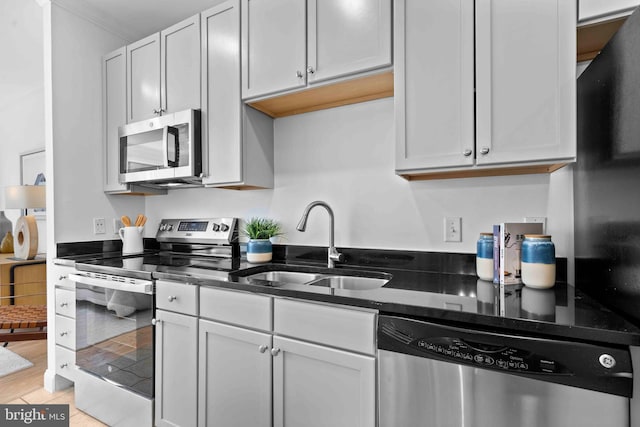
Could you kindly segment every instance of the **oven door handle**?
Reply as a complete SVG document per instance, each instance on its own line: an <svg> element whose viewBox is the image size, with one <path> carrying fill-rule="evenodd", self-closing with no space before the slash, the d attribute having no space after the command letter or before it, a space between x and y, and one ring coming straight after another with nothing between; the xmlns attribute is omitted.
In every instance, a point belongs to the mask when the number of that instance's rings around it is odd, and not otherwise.
<svg viewBox="0 0 640 427"><path fill-rule="evenodd" d="M80 274L69 274L69 279L72 281L98 287L129 292L153 295L153 282L139 279L137 284L124 283L116 281L88 277Z"/></svg>

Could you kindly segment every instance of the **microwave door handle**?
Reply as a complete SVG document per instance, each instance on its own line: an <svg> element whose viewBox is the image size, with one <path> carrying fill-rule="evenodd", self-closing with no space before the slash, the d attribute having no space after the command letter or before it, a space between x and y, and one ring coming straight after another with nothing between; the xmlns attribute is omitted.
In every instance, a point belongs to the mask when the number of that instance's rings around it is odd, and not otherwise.
<svg viewBox="0 0 640 427"><path fill-rule="evenodd" d="M165 140L164 149L164 164L165 168L172 167L177 167L179 164L179 132L177 128L170 126L166 126L164 129L164 142ZM174 147L173 156L172 160L169 157L169 145L172 140ZM172 137L170 142L170 136Z"/></svg>
<svg viewBox="0 0 640 427"><path fill-rule="evenodd" d="M168 136L169 132L168 129L168 125L163 128L163 151L163 165L166 170L169 166L168 151L168 143L169 145Z"/></svg>

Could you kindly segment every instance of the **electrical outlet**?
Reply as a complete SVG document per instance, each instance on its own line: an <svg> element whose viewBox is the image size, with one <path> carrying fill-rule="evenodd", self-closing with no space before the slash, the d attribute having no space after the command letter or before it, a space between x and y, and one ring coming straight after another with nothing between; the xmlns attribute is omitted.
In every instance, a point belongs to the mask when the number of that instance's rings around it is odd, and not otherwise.
<svg viewBox="0 0 640 427"><path fill-rule="evenodd" d="M543 227L542 234L546 233L546 217L526 217L525 216L524 221L530 223L542 223L542 229Z"/></svg>
<svg viewBox="0 0 640 427"><path fill-rule="evenodd" d="M113 218L112 226L113 230L113 234L118 234L120 229L124 227L124 225L120 219L118 218Z"/></svg>
<svg viewBox="0 0 640 427"><path fill-rule="evenodd" d="M444 242L461 242L461 217L444 217Z"/></svg>
<svg viewBox="0 0 640 427"><path fill-rule="evenodd" d="M106 232L105 218L94 218L93 221L93 228L94 234L105 234Z"/></svg>

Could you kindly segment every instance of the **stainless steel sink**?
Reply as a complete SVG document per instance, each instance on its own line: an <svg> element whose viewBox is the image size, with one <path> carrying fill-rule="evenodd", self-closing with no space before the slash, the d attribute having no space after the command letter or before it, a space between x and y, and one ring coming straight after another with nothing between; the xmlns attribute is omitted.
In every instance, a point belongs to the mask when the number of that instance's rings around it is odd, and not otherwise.
<svg viewBox="0 0 640 427"><path fill-rule="evenodd" d="M284 271L268 271L247 276L248 280L257 280L295 284L306 284L322 277L324 275L304 272Z"/></svg>
<svg viewBox="0 0 640 427"><path fill-rule="evenodd" d="M353 276L327 276L309 283L309 285L330 287L335 289L356 290L367 290L376 289L381 287L389 281L387 279Z"/></svg>
<svg viewBox="0 0 640 427"><path fill-rule="evenodd" d="M252 274L245 277L251 282L262 281L270 282L273 284L283 284L308 285L329 287L337 289L358 290L367 290L379 288L388 282L390 277L384 276L386 278L374 277L367 277L352 275L346 275L331 273L318 273L282 270L274 270Z"/></svg>

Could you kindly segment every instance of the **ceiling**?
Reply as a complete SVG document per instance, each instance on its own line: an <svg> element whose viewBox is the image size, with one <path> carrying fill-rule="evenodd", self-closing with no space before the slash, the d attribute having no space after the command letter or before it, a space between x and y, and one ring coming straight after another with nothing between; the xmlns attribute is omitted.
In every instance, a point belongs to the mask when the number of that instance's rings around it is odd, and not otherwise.
<svg viewBox="0 0 640 427"><path fill-rule="evenodd" d="M52 2L65 8L70 9L95 22L115 33L128 42L132 42L169 27L182 20L223 2L225 0L190 0L184 1L172 0L52 0Z"/></svg>

